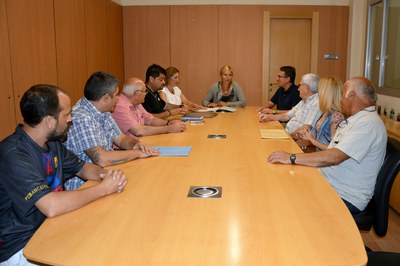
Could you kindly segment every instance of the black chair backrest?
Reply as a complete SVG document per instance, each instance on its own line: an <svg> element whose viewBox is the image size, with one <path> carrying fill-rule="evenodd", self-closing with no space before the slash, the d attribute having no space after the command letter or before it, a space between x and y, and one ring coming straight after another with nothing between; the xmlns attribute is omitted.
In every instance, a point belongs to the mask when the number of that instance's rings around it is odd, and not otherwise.
<svg viewBox="0 0 400 266"><path fill-rule="evenodd" d="M389 137L387 144L386 155L382 166L378 174L376 183L375 188L374 195L370 203L372 203L375 210L374 213L374 220L373 227L376 234L381 237L385 236L387 232L388 222L389 202L391 189L394 181L400 169L400 142L397 140Z"/></svg>

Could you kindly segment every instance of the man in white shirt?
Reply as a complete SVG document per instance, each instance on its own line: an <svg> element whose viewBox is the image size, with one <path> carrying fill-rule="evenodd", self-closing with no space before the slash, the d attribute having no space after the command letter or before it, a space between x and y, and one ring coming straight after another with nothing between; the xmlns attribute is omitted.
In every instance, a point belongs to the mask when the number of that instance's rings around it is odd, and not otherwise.
<svg viewBox="0 0 400 266"><path fill-rule="evenodd" d="M284 122L288 121L286 127L286 131L293 136L296 136L297 132L303 129L310 129L314 127L321 114L319 106L318 91L319 76L315 74L310 73L303 76L298 88L300 96L303 99L289 111L285 113L275 114L266 114L262 113L260 116L260 122L270 121L279 121Z"/></svg>
<svg viewBox="0 0 400 266"><path fill-rule="evenodd" d="M387 137L385 126L375 110L376 94L372 83L367 79L363 77L359 77L351 79L344 84L342 95L342 106L343 112L347 119L340 124L327 149L319 152L300 154L291 154L281 151L272 152L267 161L271 163L296 164L320 167L321 172L327 180L338 193L352 213L356 213L365 209L373 195L377 176L385 156Z"/></svg>

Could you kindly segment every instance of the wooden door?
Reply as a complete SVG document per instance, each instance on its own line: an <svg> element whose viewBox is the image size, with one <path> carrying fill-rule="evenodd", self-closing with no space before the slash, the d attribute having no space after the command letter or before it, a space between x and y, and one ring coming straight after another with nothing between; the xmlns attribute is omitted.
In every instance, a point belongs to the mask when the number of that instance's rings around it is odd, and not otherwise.
<svg viewBox="0 0 400 266"><path fill-rule="evenodd" d="M295 84L299 83L303 75L311 72L316 73L317 69L318 24L318 12L279 12L273 13L268 11L264 13L264 60L263 65L264 69L263 78L263 86L262 101L264 105L273 96L277 89L276 82L277 74L281 66L289 65L296 68L296 77Z"/></svg>

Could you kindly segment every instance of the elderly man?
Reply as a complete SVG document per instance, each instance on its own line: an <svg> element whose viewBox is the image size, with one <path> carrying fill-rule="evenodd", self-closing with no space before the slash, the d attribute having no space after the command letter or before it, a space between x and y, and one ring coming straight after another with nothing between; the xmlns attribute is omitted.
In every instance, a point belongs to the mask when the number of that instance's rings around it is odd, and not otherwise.
<svg viewBox="0 0 400 266"><path fill-rule="evenodd" d="M269 120L285 122L289 120L286 126L286 131L294 137L296 137L298 132L303 129L309 129L315 126L316 123L321 114L319 106L318 94L318 90L319 76L315 74L310 73L303 76L298 88L299 94L302 99L296 106L286 113L276 114L260 114L260 122L271 121Z"/></svg>
<svg viewBox="0 0 400 266"><path fill-rule="evenodd" d="M341 197L352 213L354 213L364 210L373 195L377 176L384 159L387 140L386 130L384 124L375 110L376 95L372 83L367 79L363 77L359 77L351 79L344 84L344 88L342 92L342 106L343 112L347 119L340 124L327 149L323 151L304 154L290 154L282 151L278 151L271 154L267 160L271 163L298 164L303 165L320 167L320 171Z"/></svg>
<svg viewBox="0 0 400 266"><path fill-rule="evenodd" d="M127 179L121 171L106 171L94 164L86 163L64 147L61 141L65 139L71 123L71 102L66 93L57 87L43 84L34 86L24 93L20 103L21 113L24 119L23 125L19 125L14 133L0 143L0 234L0 265L32 265L23 257L22 250L35 232L47 217L52 217L66 213L79 208L97 199L116 192L121 192L125 186ZM76 175L85 179L91 179L100 181L96 185L77 191L64 191L63 185L65 180Z"/></svg>
<svg viewBox="0 0 400 266"><path fill-rule="evenodd" d="M273 114L286 113L301 101L301 99L299 95L298 86L294 84L296 76L296 69L291 66L282 66L279 71L277 77L276 81L279 87L275 94L271 98L265 107L258 109L257 112L262 113L268 113ZM271 108L274 108L276 105L276 110Z"/></svg>
<svg viewBox="0 0 400 266"><path fill-rule="evenodd" d="M119 128L127 135L138 139L143 136L160 134L182 132L186 130L186 124L179 120L166 120L156 117L149 113L143 108L142 104L147 93L146 87L143 81L137 78L130 78L125 83L117 104L112 115Z"/></svg>
<svg viewBox="0 0 400 266"><path fill-rule="evenodd" d="M145 99L143 103L143 107L150 113L159 118L165 119L172 115L179 114L183 114L189 110L186 108L181 108L180 106L167 103L163 100L161 98L158 92L162 89L165 83L166 70L159 65L153 64L146 69L146 80L145 80L147 92Z"/></svg>
<svg viewBox="0 0 400 266"><path fill-rule="evenodd" d="M110 113L114 108L118 99L118 80L110 74L105 72L96 72L90 76L86 83L83 96L72 109L73 124L68 134L68 139L65 143L66 147L73 152L79 157L85 161L94 163L102 167L123 163L134 159L152 156L159 155L159 151L145 145L137 140L122 133L113 119ZM78 178L74 178L66 182L65 187L69 190L76 189L82 185L83 181ZM122 150L114 150L112 145L115 145Z"/></svg>

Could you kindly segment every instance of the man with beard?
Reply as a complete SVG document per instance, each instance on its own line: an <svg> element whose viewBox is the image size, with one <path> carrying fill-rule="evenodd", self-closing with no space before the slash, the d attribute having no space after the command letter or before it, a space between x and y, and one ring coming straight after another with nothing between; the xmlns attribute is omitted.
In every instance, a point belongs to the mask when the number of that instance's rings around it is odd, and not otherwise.
<svg viewBox="0 0 400 266"><path fill-rule="evenodd" d="M69 132L65 146L83 160L87 162L91 162L102 167L124 163L133 159L142 158L159 155L159 151L148 146L131 137L126 136L119 128L112 117L110 112L114 110L116 104L119 98L118 94L119 90L118 86L119 82L117 78L106 72L96 72L90 76L85 85L84 92L84 96L77 102L72 111L73 123ZM78 188L85 182L81 179L76 177L66 182L65 187L68 190L73 190ZM113 150L114 145L121 150Z"/></svg>
<svg viewBox="0 0 400 266"><path fill-rule="evenodd" d="M166 119L172 115L180 114L184 114L189 110L185 107L168 103L161 99L159 92L164 87L165 83L166 70L159 65L153 64L147 68L146 73L146 77L145 81L147 93L143 102L142 105L146 111L150 113L154 116L162 119Z"/></svg>
<svg viewBox="0 0 400 266"><path fill-rule="evenodd" d="M15 132L0 143L0 262L6 265L29 265L22 253L22 249L38 228L47 217L54 217L77 209L97 199L116 192L121 192L126 185L127 179L123 172L118 170L107 171L93 164L86 163L64 147L60 140L65 140L71 121L71 105L69 97L60 89L51 85L34 85L23 96L20 103L21 113L24 119L24 123L16 128ZM65 180L76 175L85 179L99 180L99 183L91 187L77 191L64 191L63 184Z"/></svg>

